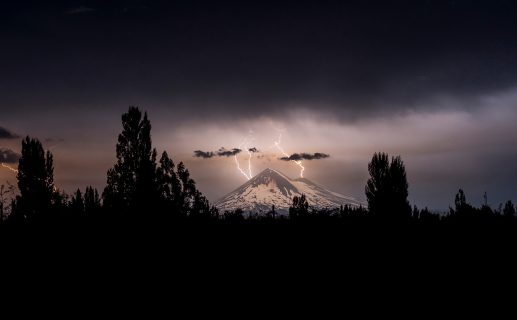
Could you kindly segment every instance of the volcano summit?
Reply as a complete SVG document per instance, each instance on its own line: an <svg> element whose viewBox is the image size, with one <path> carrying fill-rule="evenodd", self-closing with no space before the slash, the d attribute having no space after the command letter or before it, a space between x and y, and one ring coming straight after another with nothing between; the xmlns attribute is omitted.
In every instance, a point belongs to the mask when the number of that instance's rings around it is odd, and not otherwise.
<svg viewBox="0 0 517 320"><path fill-rule="evenodd" d="M235 210L239 208L246 212L263 213L270 211L273 205L274 205L277 212L286 214L291 204L294 196L298 196L305 195L310 206L317 209L332 208L340 207L342 205L348 205L358 207L363 203L355 199L331 191L322 186L304 178L291 179L279 171L267 168L257 175L232 192L215 202L215 206L222 212Z"/></svg>

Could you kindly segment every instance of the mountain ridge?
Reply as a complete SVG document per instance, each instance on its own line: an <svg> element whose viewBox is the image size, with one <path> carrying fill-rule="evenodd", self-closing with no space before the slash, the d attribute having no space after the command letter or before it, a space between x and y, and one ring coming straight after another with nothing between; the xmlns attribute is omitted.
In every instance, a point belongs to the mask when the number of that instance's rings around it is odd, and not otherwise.
<svg viewBox="0 0 517 320"><path fill-rule="evenodd" d="M269 212L274 204L276 212L286 214L294 196L298 196L305 195L310 206L317 209L334 208L344 205L350 205L356 207L363 205L360 201L329 190L323 186L313 182L306 178L300 178L292 179L277 170L267 168L260 173L231 192L222 197L213 204L222 212L235 210L239 208L245 212L264 213Z"/></svg>

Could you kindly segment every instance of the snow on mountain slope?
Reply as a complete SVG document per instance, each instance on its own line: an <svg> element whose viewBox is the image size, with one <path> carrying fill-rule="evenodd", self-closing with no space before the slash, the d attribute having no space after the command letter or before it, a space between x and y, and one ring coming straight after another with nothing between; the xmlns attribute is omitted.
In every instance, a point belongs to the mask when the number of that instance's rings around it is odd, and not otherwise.
<svg viewBox="0 0 517 320"><path fill-rule="evenodd" d="M263 171L235 190L214 203L221 212L234 210L240 208L246 212L266 212L270 211L273 205L279 213L287 213L289 207L292 203L292 197L305 195L310 206L320 209L325 208L333 208L348 204L354 206L358 206L363 203L354 199L328 190L322 186L312 182L306 178L292 179L281 173L275 170L267 168Z"/></svg>

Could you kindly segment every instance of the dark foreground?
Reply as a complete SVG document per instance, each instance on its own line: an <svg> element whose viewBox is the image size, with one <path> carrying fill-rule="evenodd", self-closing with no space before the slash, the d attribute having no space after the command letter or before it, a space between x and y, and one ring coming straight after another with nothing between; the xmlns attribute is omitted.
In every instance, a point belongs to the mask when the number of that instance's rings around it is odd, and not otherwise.
<svg viewBox="0 0 517 320"><path fill-rule="evenodd" d="M0 235L3 252L38 255L44 258L58 254L56 258L77 257L91 257L95 259L115 260L129 257L164 260L187 257L203 260L208 264L224 263L224 259L274 260L278 262L293 262L297 260L312 259L324 261L343 261L350 265L361 264L362 259L381 262L399 259L420 259L431 263L446 260L460 262L464 259L513 258L517 248L517 223L513 220L437 222L426 223L421 221L378 221L374 219L326 220L309 219L296 221L276 219L230 221L220 220L199 221L186 219L180 220L147 220L135 219L113 220L78 219L74 220L0 224Z"/></svg>
<svg viewBox="0 0 517 320"><path fill-rule="evenodd" d="M367 305L359 310L366 315L381 311L379 301L408 312L407 304L424 303L426 313L431 311L435 302L442 306L450 302L457 307L460 299L474 297L484 301L504 292L513 292L517 231L515 223L422 223L418 221L392 223L369 220L349 221L300 221L278 220L246 221L146 221L145 220L107 221L83 220L54 223L2 225L0 234L4 283L13 281L16 292L24 295L30 292L43 299L59 300L59 304L71 303L86 311L100 306L77 298L77 294L86 295L111 308L127 311L149 302L173 313L169 306L179 302L194 316L204 311L229 310L240 316L236 304L254 314L278 305L284 306L289 314L310 308L322 303L329 305L323 309L315 308L318 318L326 310L348 311L352 300ZM147 318L155 309L145 307L142 316ZM217 309L207 308L217 304Z"/></svg>

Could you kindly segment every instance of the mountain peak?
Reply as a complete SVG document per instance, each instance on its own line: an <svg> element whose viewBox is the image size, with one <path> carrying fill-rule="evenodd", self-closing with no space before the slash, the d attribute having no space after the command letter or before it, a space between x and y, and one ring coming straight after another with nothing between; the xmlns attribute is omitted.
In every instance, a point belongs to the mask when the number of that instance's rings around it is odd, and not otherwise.
<svg viewBox="0 0 517 320"><path fill-rule="evenodd" d="M263 170L260 174L263 174L273 172L277 172L277 171L270 168L267 168Z"/></svg>
<svg viewBox="0 0 517 320"><path fill-rule="evenodd" d="M294 197L304 194L312 207L319 208L332 208L347 204L354 206L358 206L362 204L353 198L347 197L331 191L320 185L316 184L305 178L291 179L279 171L269 168L267 168L239 187L216 202L215 205L222 211L231 211L239 208L247 212L254 212L258 213L271 211L273 204L279 213L287 213Z"/></svg>
<svg viewBox="0 0 517 320"><path fill-rule="evenodd" d="M269 176L274 175L278 175L287 178L284 174L276 170L269 168L267 168L265 169L255 176L255 177L260 176L268 175Z"/></svg>
<svg viewBox="0 0 517 320"><path fill-rule="evenodd" d="M257 189L269 188L269 190L277 190L283 195L287 197L292 198L294 194L298 194L299 192L295 186L291 183L291 179L278 171L268 168L267 168L255 176L232 193L249 187Z"/></svg>

